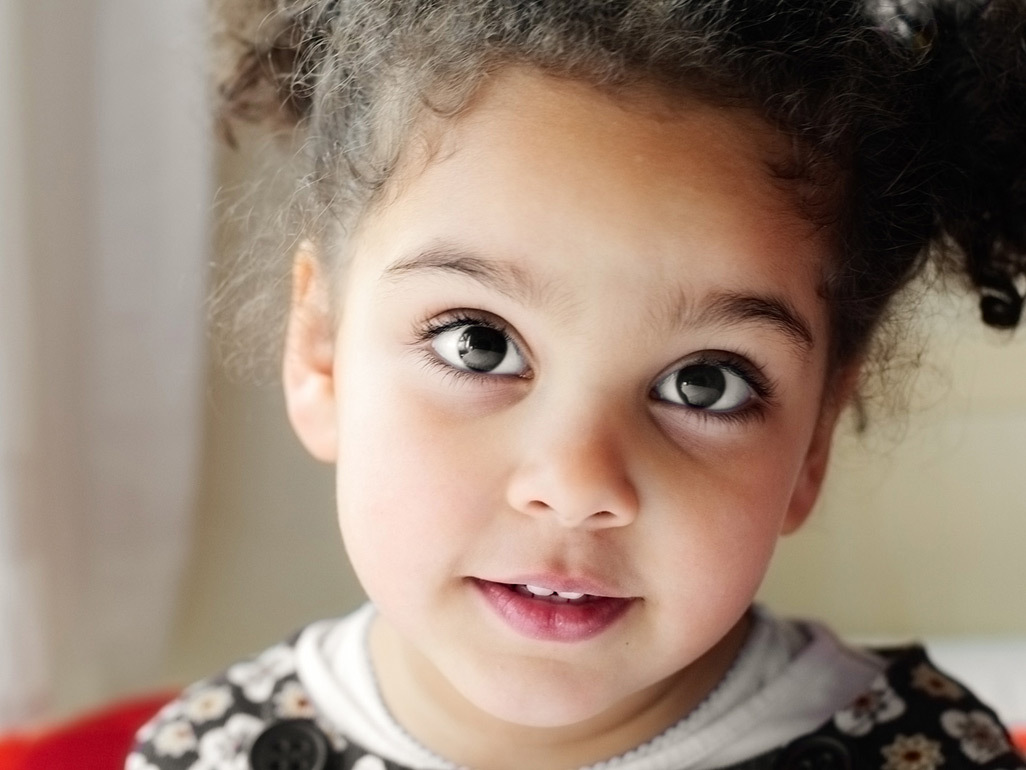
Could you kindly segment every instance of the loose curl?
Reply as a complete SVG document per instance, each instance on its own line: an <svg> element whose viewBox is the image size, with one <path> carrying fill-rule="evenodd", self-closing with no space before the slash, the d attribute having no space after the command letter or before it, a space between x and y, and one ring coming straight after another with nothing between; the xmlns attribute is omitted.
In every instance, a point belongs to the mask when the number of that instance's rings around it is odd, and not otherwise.
<svg viewBox="0 0 1026 770"><path fill-rule="evenodd" d="M314 207L348 228L382 189L396 168L404 141L425 110L451 116L466 108L484 78L509 65L525 65L615 91L650 82L671 94L753 109L792 140L791 156L770 171L799 194L810 220L833 229L839 249L822 288L832 321L831 360L837 366L863 357L893 298L931 262L965 278L978 294L984 323L1011 329L1021 321L1026 257L1026 0L918 2L914 0L700 0L213 0L224 28L250 30L232 37L237 55L220 89L222 118L284 122L303 136L306 167L303 185Z"/></svg>

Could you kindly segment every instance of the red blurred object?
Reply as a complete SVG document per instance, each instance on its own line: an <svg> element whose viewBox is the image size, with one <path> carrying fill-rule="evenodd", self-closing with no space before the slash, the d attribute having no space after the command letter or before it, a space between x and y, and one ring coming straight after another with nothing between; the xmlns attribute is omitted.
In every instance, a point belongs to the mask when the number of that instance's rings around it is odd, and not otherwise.
<svg viewBox="0 0 1026 770"><path fill-rule="evenodd" d="M1012 735L1013 741L1020 752L1026 757L1026 726L1016 729L1012 729L1011 733Z"/></svg>
<svg viewBox="0 0 1026 770"><path fill-rule="evenodd" d="M0 738L0 770L122 770L136 731L177 693L167 692L124 701L50 729Z"/></svg>

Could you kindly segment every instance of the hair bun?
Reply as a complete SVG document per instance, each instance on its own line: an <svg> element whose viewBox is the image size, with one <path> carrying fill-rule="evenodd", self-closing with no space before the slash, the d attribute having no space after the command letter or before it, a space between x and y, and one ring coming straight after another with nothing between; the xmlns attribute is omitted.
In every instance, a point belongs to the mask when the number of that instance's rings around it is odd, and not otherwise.
<svg viewBox="0 0 1026 770"><path fill-rule="evenodd" d="M212 17L217 23L214 34L215 49L221 56L223 66L217 76L218 115L225 138L235 144L230 126L233 120L267 123L291 128L308 117L311 105L317 56L325 46L331 20L338 12L338 0L212 0Z"/></svg>
<svg viewBox="0 0 1026 770"><path fill-rule="evenodd" d="M967 275L980 294L980 306L985 324L1008 329L1019 324L1023 303L1023 283L1026 278L1026 0L938 0L932 3L904 2L895 17L899 37L920 54L920 73L925 79L930 131L935 156L936 212L939 239L955 246L962 274Z"/></svg>

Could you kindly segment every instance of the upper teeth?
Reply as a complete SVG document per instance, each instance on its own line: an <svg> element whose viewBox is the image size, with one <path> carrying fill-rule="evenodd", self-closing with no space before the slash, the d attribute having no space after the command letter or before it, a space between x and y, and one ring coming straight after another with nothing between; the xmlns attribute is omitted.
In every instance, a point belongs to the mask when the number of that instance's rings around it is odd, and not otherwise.
<svg viewBox="0 0 1026 770"><path fill-rule="evenodd" d="M564 599L573 600L582 598L586 594L575 592L569 592L557 591L547 588L529 585L525 585L525 588L531 593L537 596L550 596L554 594Z"/></svg>

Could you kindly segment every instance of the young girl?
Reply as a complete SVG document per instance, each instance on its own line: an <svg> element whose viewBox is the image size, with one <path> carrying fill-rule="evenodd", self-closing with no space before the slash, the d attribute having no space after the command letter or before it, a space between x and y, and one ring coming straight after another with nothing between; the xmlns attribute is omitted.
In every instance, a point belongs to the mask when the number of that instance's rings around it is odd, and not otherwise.
<svg viewBox="0 0 1026 770"><path fill-rule="evenodd" d="M778 538L802 526L818 494L839 412L852 402L895 294L926 267L952 270L979 294L984 323L1010 329L1019 323L1026 266L1026 5L1019 0L957 3L703 0L252 0L250 9L236 1L220 10L262 20L225 93L228 111L253 117L262 106L295 122L308 166L300 186L313 216L293 254L292 304L284 356L284 386L291 423L313 457L337 465L337 513L348 554L371 602L349 617L312 624L291 639L190 688L141 732L128 768L474 768L478 770L789 768L1025 768L991 711L932 666L921 649L853 650L819 625L783 620L752 604Z"/></svg>

